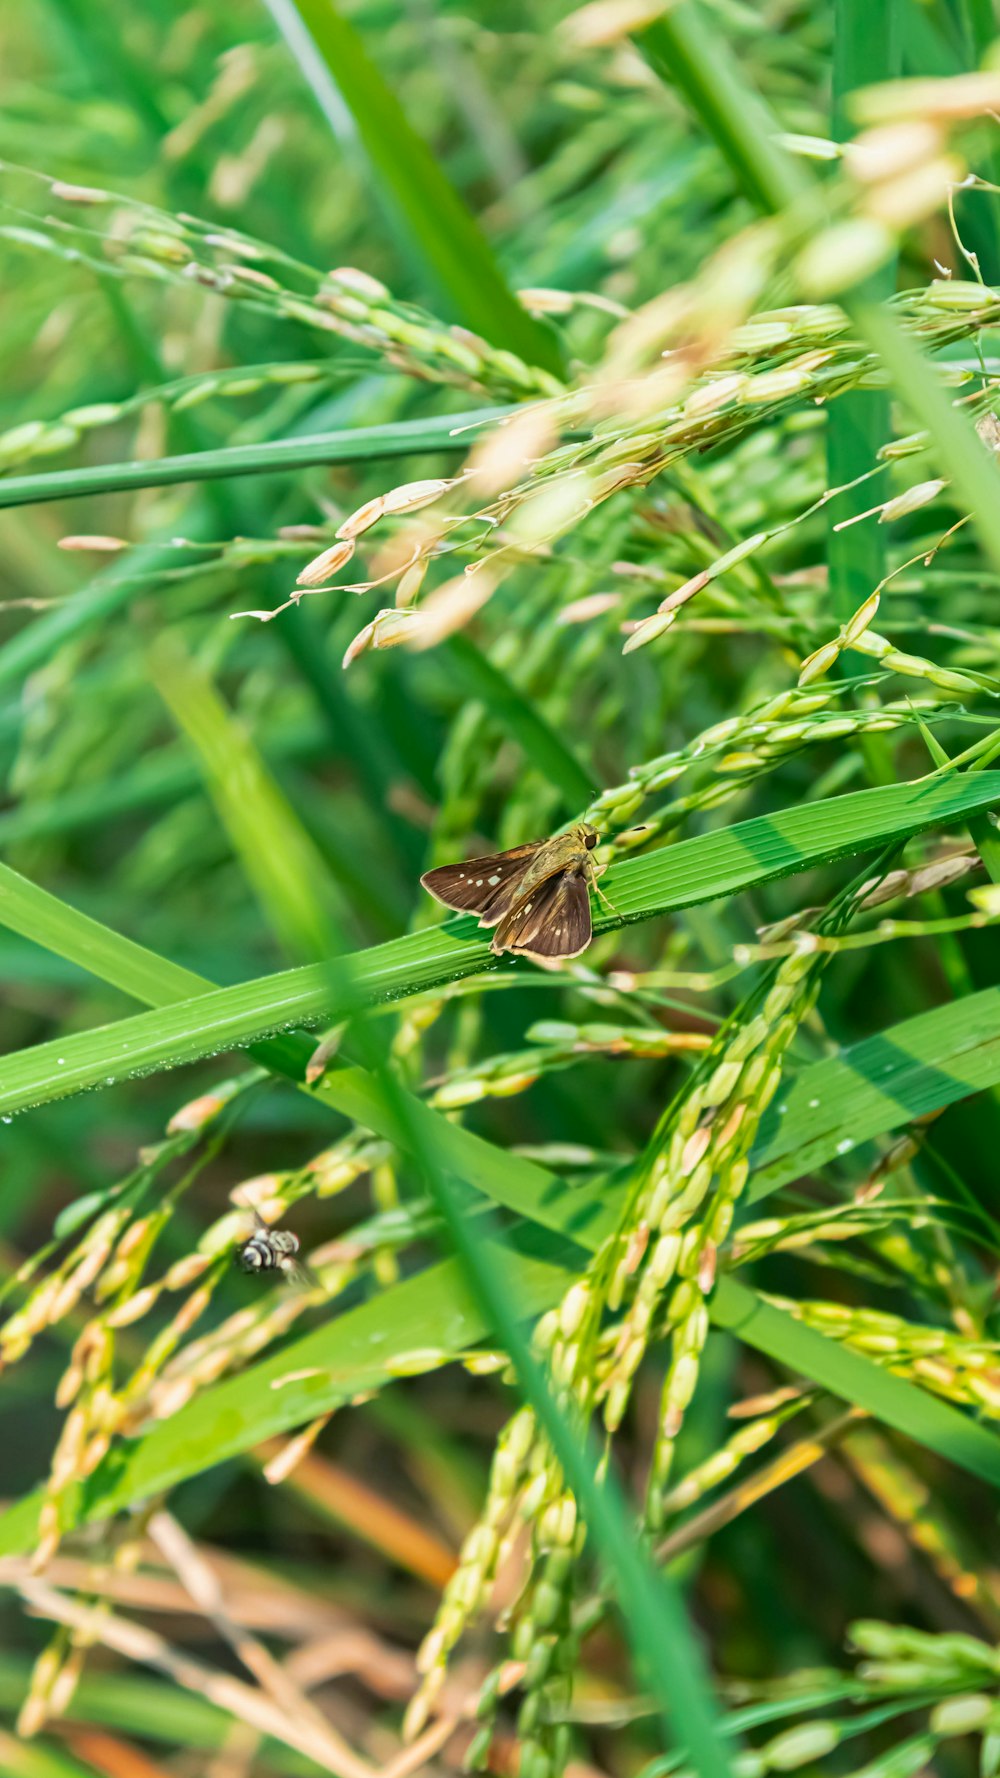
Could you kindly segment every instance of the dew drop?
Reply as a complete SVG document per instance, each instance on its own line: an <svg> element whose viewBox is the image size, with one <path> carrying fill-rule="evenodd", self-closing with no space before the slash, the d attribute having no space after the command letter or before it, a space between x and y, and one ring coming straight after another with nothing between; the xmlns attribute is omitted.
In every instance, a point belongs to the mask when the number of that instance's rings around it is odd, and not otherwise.
<svg viewBox="0 0 1000 1778"><path fill-rule="evenodd" d="M837 1145L837 1153L844 1154L853 1149L854 1145L853 1139L849 1138L843 1138Z"/></svg>

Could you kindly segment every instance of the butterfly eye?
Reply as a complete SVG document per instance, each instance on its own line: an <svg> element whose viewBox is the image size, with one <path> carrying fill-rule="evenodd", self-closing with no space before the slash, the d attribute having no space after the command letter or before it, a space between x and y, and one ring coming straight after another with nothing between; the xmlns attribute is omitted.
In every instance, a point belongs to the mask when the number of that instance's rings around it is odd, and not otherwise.
<svg viewBox="0 0 1000 1778"><path fill-rule="evenodd" d="M597 846L599 836L595 830L589 830L585 837L585 845L588 850L592 849Z"/></svg>

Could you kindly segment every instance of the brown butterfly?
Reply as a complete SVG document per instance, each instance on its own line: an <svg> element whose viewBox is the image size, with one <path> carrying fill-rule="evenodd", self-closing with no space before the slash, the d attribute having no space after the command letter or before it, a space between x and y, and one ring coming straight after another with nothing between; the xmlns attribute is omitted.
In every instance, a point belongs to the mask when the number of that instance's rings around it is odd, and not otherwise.
<svg viewBox="0 0 1000 1778"><path fill-rule="evenodd" d="M421 884L448 908L478 914L481 928L496 927L490 946L497 955L507 951L545 962L558 958L572 958L582 953L592 940L592 925L589 886L600 895L596 880L605 867L596 865L591 855L600 837L593 827L580 823L551 839L527 843L504 852L434 869L422 875Z"/></svg>

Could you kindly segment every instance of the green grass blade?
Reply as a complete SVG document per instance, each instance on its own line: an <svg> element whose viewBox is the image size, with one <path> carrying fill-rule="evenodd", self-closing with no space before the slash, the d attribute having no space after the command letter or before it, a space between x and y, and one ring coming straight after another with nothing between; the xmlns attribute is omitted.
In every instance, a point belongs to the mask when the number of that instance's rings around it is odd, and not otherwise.
<svg viewBox="0 0 1000 1778"><path fill-rule="evenodd" d="M827 550L832 617L838 622L847 621L884 578L886 568L885 529L873 523L856 523L838 531L837 525L861 512L871 499L870 489L847 486L874 466L878 449L890 435L888 397L881 391L850 391L831 404L828 420L827 461L828 486L847 489L829 503ZM847 652L840 658L845 672L858 676L865 670L857 655Z"/></svg>
<svg viewBox="0 0 1000 1778"><path fill-rule="evenodd" d="M970 821L968 825L969 834L982 859L985 869L993 882L1000 882L1000 836L995 828L983 815Z"/></svg>
<svg viewBox="0 0 1000 1778"><path fill-rule="evenodd" d="M134 768L113 778L72 786L43 800L27 799L0 812L0 847L32 837L83 831L96 824L105 824L116 817L163 806L172 807L201 788L203 779L192 759L183 757L179 748L162 748L137 761ZM318 722L308 721L287 724L267 735L262 750L268 760L278 762L313 762L329 754L329 740Z"/></svg>
<svg viewBox="0 0 1000 1778"><path fill-rule="evenodd" d="M749 88L718 32L709 34L694 0L681 0L638 38L654 68L681 89L728 159L745 190L761 207L774 213L792 209L815 227L823 227L824 207L819 183L779 145L777 124L759 96ZM903 333L888 309L868 299L865 289L855 287L841 294L845 308L885 365L900 396L929 432L935 457L970 510L981 544L996 569L1000 570L1000 473L964 414L957 410L923 354Z"/></svg>
<svg viewBox="0 0 1000 1778"><path fill-rule="evenodd" d="M977 61L981 58L997 36L997 21L995 7L992 0L962 0L962 4L968 19L972 37L974 54Z"/></svg>
<svg viewBox="0 0 1000 1778"><path fill-rule="evenodd" d="M931 441L930 450L944 474L951 478L954 492L970 510L980 543L995 568L1000 570L1000 474L995 457L984 448L967 416L954 406L952 397L937 378L932 363L903 333L886 310L866 301L856 304L855 316L888 370L904 404L928 432Z"/></svg>
<svg viewBox="0 0 1000 1778"><path fill-rule="evenodd" d="M212 989L211 982L116 933L0 864L0 917L11 930L84 969L133 998L160 1009ZM529 1162L496 1148L414 1099L409 1118L419 1118L422 1140L439 1162L491 1197L529 1211L538 1196L561 1186L560 1181ZM374 1080L360 1068L340 1068L309 1090L313 1096L347 1118L365 1122L399 1142L406 1135ZM251 1049L254 1059L281 1075L300 1083L316 1043L306 1035L291 1033Z"/></svg>
<svg viewBox="0 0 1000 1778"><path fill-rule="evenodd" d="M112 930L0 863L0 922L10 930L75 963L135 999L157 1006L201 993L207 985L199 975L157 955L136 942Z"/></svg>
<svg viewBox="0 0 1000 1778"><path fill-rule="evenodd" d="M979 68L985 61L986 53L997 37L999 22L993 0L959 0L956 9L958 23L966 52L965 61L959 63L958 72ZM1000 274L1000 193L982 193L987 213L977 229L983 240L978 249L982 270L987 283L994 284ZM1000 152L989 137L978 158L976 169L996 186L1000 180ZM941 71L939 60L927 66L936 73ZM964 215L960 226L964 231L967 224Z"/></svg>
<svg viewBox="0 0 1000 1778"><path fill-rule="evenodd" d="M170 540L170 535L133 548L59 607L26 626L0 649L0 687L20 682L60 648L116 612L134 596L136 580L176 570L178 556ZM317 437L340 442L344 457L324 457L324 461L360 461L448 448L452 429L474 419L469 414L367 428L349 429ZM101 482L102 491L127 485L133 488L156 485L156 462L69 471L0 480L0 501L15 505L37 497L37 490L59 482L58 491L42 493L46 500L88 490L80 478L119 470L132 478L128 483L112 481ZM251 452L255 468L301 467L293 455L303 441L295 439L230 449ZM165 481L197 480L207 459L230 459L219 474L233 474L230 451L193 453L159 461L170 466ZM185 515L184 534L194 540L215 534L215 515L207 502ZM468 447L468 438L451 443L464 452ZM477 410L480 416L507 410ZM154 480L142 479L150 471Z"/></svg>
<svg viewBox="0 0 1000 1778"><path fill-rule="evenodd" d="M312 1096L347 1118L361 1123L403 1145L414 1126L436 1165L446 1167L491 1198L528 1215L565 1190L563 1182L527 1160L484 1141L413 1098L404 1125L373 1077L360 1068L337 1068L310 1090ZM11 930L84 969L133 997L159 1009L212 989L211 982L116 933L0 864L0 919ZM301 1083L315 1044L306 1034L291 1033L252 1048L253 1058L280 1075Z"/></svg>
<svg viewBox="0 0 1000 1778"><path fill-rule="evenodd" d="M676 85L689 99L754 203L766 211L778 211L810 196L811 180L800 164L786 153L777 140L778 128L762 100L745 85L734 58L722 47L719 30L710 28L691 0L681 0L636 34L636 42L650 64L667 84Z"/></svg>
<svg viewBox="0 0 1000 1778"><path fill-rule="evenodd" d="M883 579L886 569L885 529L872 523L835 528L841 521L861 513L871 500L868 486L847 486L875 465L878 448L891 436L889 398L885 390L851 391L830 404L827 423L828 487L847 487L847 492L828 505L827 557L832 611L838 621L846 621ZM836 141L848 140L851 131L846 107L851 93L860 85L889 78L898 71L900 24L896 0L835 0L833 75L833 136ZM895 285L895 259L882 268L869 286L872 298L891 296ZM860 673L859 656L849 651L840 658L845 673Z"/></svg>
<svg viewBox="0 0 1000 1778"><path fill-rule="evenodd" d="M454 318L499 346L559 376L562 371L557 338L533 320L515 299L502 276L487 241L420 136L415 133L364 46L358 33L331 0L267 0L268 8L295 54L301 48L301 33L289 31L291 19L303 27L347 108L381 193L390 204ZM315 85L315 65L298 55L305 79Z"/></svg>
<svg viewBox="0 0 1000 1778"><path fill-rule="evenodd" d="M362 703L356 699L332 655L326 627L308 604L300 603L283 613L278 635L322 716L333 752L349 761L360 796L381 812L385 840L392 849L401 875L408 882L419 872L424 854L424 838L393 808L390 792L399 772L399 755L379 726L368 721Z"/></svg>
<svg viewBox="0 0 1000 1778"><path fill-rule="evenodd" d="M59 649L120 609L134 597L136 578L172 572L177 567L177 552L166 537L140 545L120 557L105 571L57 607L26 626L0 648L0 687L16 684L19 688L26 676L48 660ZM213 535L208 508L201 505L185 516L185 535L194 540Z"/></svg>
<svg viewBox="0 0 1000 1778"><path fill-rule="evenodd" d="M258 474L286 473L320 465L388 460L433 450L466 454L470 445L466 428L477 428L513 410L508 407L490 407L462 413L338 430L306 436L190 452L163 458L23 475L0 480L0 508L34 505L50 501Z"/></svg>
<svg viewBox="0 0 1000 1778"><path fill-rule="evenodd" d="M858 88L892 78L898 73L901 61L902 22L898 0L834 0L834 41L832 89L834 136L840 143L850 136L849 97Z"/></svg>
<svg viewBox="0 0 1000 1778"><path fill-rule="evenodd" d="M748 1196L754 1201L870 1140L1000 1082L1000 989L989 989L912 1018L799 1072L783 1090L781 1107L768 1108L755 1147ZM586 1246L595 1246L615 1223L625 1186L604 1180L576 1189L522 1157L509 1154L414 1102L409 1117L422 1119L422 1139L439 1163L498 1202ZM8 927L136 997L160 1007L208 989L205 980L113 932L0 865L0 916ZM340 1114L403 1146L408 1136L372 1078L359 1068L333 1070L313 1092ZM286 1037L255 1052L261 1062L300 1080L312 1040Z"/></svg>
<svg viewBox="0 0 1000 1778"><path fill-rule="evenodd" d="M482 700L508 733L519 742L531 764L559 790L568 809L574 811L585 808L598 793L593 779L557 731L547 720L537 705L521 694L508 675L495 667L467 636L458 633L448 640L446 649L458 677L471 696Z"/></svg>
<svg viewBox="0 0 1000 1778"><path fill-rule="evenodd" d="M782 1093L783 1114L770 1107L761 1123L749 1191L750 1199L759 1198L866 1142L996 1084L1000 1078L1000 989L986 989L908 1019L800 1072Z"/></svg>
<svg viewBox="0 0 1000 1778"><path fill-rule="evenodd" d="M794 1317L762 1300L757 1294L730 1277L722 1278L709 1306L712 1324L736 1334L740 1339L845 1400L865 1409L889 1426L942 1455L995 1488L1000 1486L1000 1440L994 1432L932 1395L905 1383L858 1353L799 1323Z"/></svg>
<svg viewBox="0 0 1000 1778"><path fill-rule="evenodd" d="M5 1760L5 1778L97 1778L97 1769L90 1763L84 1764L70 1753L57 1746L17 1741L1 1730L0 1741ZM25 1694L27 1690L29 1675L25 1673Z"/></svg>
<svg viewBox="0 0 1000 1778"><path fill-rule="evenodd" d="M207 676L168 639L150 657L151 679L199 757L211 797L259 902L272 927L291 954L319 958L330 955L334 942L334 924L327 912L329 877L321 855L291 810L241 724L232 718Z"/></svg>
<svg viewBox="0 0 1000 1778"><path fill-rule="evenodd" d="M611 867L606 888L620 917L602 913L594 919L599 931L710 900L984 810L1000 799L1000 772L954 775L859 792L744 822ZM294 1024L336 1017L339 1004L327 966L311 965L210 992L154 1014L141 1014L108 1027L59 1039L7 1057L0 1068L0 1112L8 1114L114 1080L177 1065L223 1049L242 1047ZM375 1004L472 974L496 961L473 919L464 916L353 955L349 960L352 1004ZM0 921L7 919L7 898L0 902Z"/></svg>

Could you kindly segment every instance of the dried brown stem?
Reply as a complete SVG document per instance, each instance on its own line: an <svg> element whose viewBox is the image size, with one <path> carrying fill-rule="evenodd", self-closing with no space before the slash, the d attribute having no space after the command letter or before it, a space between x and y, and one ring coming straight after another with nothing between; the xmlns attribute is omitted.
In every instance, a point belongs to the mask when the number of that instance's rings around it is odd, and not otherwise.
<svg viewBox="0 0 1000 1778"><path fill-rule="evenodd" d="M25 1580L19 1589L27 1605L41 1616L66 1625L130 1660L155 1668L181 1686L201 1696L225 1712L306 1755L336 1778L374 1778L374 1768L349 1748L327 1723L321 1733L310 1720L288 1715L260 1691L225 1674L218 1673L171 1646L155 1632L96 1608L79 1605L40 1580Z"/></svg>

